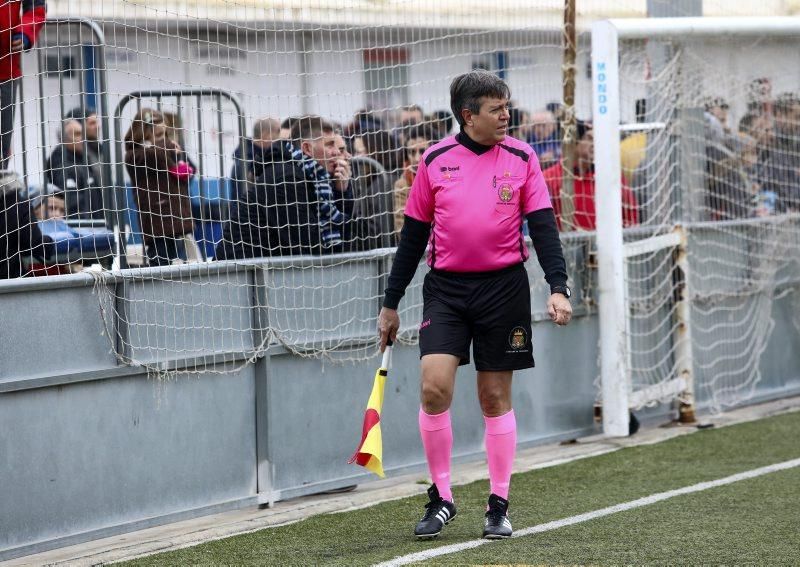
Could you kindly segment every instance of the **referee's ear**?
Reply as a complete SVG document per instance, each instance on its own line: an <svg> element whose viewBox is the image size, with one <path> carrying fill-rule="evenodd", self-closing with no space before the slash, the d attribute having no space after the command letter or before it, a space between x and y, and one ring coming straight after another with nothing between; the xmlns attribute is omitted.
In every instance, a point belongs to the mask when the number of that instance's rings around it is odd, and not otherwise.
<svg viewBox="0 0 800 567"><path fill-rule="evenodd" d="M463 120L463 124L466 126L471 126L473 125L472 120L473 115L472 111L468 108L463 108L461 111L461 115Z"/></svg>

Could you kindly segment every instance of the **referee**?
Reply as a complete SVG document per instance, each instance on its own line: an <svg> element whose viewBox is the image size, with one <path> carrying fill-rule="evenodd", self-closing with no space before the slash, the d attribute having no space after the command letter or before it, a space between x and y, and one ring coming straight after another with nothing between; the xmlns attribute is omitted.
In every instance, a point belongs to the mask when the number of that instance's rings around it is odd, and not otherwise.
<svg viewBox="0 0 800 567"><path fill-rule="evenodd" d="M474 71L455 78L450 87L451 108L461 130L425 151L405 209L405 220L379 318L382 352L389 338L394 340L400 324L397 308L428 244L428 263L431 268L424 281L423 294L424 305L419 337L422 370L419 427L433 485L429 488L425 514L414 529L418 538L433 538L457 515L449 482L452 438L450 408L457 367L469 363L471 342L477 373L478 396L485 422L485 439L491 488L482 536L491 539L509 538L513 532L508 516L508 493L516 443L516 422L511 403L512 371L533 367L529 281L523 265L529 256L522 232L523 219L527 220L536 253L551 291L547 306L550 317L557 325L567 325L572 315L566 269L554 213L536 154L528 144L507 136L510 90L505 82L487 71Z"/></svg>

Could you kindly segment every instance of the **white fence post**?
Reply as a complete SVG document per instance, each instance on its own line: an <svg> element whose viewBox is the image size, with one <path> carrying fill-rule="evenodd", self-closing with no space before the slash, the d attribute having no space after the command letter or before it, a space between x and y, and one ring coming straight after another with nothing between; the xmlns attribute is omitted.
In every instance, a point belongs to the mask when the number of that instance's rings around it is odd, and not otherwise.
<svg viewBox="0 0 800 567"><path fill-rule="evenodd" d="M619 127L620 122L618 40L616 28L608 20L592 24L592 67L593 113L595 136L595 156L598 274L601 374L602 387L603 427L605 434L611 436L627 436L629 432L629 373L626 343L626 324L624 264L622 231L621 168L620 160Z"/></svg>

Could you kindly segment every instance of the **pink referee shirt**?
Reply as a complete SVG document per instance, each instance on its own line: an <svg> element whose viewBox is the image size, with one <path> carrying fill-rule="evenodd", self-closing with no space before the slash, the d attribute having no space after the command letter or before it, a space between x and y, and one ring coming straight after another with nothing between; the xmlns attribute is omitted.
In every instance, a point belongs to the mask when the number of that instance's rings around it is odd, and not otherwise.
<svg viewBox="0 0 800 567"><path fill-rule="evenodd" d="M420 221L432 223L427 262L433 268L454 272L477 272L497 270L527 260L529 256L522 232L523 217L531 212L552 207L549 195L536 154L528 144L510 137L493 146L481 146L462 133L444 139L427 150L423 156L405 208L405 214Z"/></svg>

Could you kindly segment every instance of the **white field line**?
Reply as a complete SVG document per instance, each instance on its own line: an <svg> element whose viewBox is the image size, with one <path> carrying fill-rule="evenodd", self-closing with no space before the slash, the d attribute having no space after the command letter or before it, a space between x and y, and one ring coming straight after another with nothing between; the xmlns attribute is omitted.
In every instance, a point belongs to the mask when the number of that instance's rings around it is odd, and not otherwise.
<svg viewBox="0 0 800 567"><path fill-rule="evenodd" d="M617 513L649 505L678 496L694 493L765 475L771 473L800 466L800 458L747 471L712 481L708 481L685 487L655 494L635 500L586 513L526 528L515 532L512 537L521 537L550 531ZM378 564L378 567L393 567L423 561L444 555L455 553L465 550L475 548L493 541L494 540L478 539L444 546L395 558L389 561Z"/></svg>

